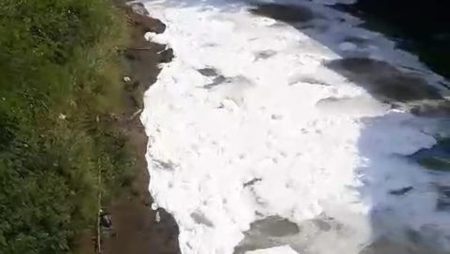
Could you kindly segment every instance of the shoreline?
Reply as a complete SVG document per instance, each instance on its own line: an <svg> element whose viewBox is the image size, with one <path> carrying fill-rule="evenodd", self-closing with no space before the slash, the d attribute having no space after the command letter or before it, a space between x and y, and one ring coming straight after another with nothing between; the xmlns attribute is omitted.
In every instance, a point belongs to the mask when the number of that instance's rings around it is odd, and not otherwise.
<svg viewBox="0 0 450 254"><path fill-rule="evenodd" d="M146 135L144 127L139 118L140 113L143 109L143 94L156 80L160 70L158 63L171 61L164 52L165 45L162 45L148 41L144 37L145 33L149 32L162 33L166 26L160 21L150 17L141 3L134 3L129 6L122 5L126 12L130 28L130 40L128 48L124 52L124 62L127 74L131 81L125 82L127 87L127 101L129 112L123 119L122 125L127 134L131 147L137 151L137 173L131 184L131 193L126 194L114 201L110 208L114 223L115 237L106 239L104 246L104 253L108 254L131 253L136 254L143 253L158 253L175 254L180 253L178 245L178 227L172 216L162 209L154 210L150 207L153 201L148 189L150 178L145 157L148 137Z"/></svg>
<svg viewBox="0 0 450 254"><path fill-rule="evenodd" d="M125 58L125 64L128 68L128 76L131 81L124 82L130 89L128 96L130 112L126 115L133 119L123 121L123 129L126 130L129 141L138 154L138 172L132 184L132 194L121 197L110 207L115 223L116 238L107 240L104 245L105 249L104 253L180 253L178 239L179 229L173 217L162 209L155 211L150 208L153 199L148 192L149 174L146 165L145 157L148 137L146 136L143 124L136 118L143 110L142 94L155 82L160 70L158 64L162 62L170 62L173 53L163 45L147 41L143 38L146 32L162 33L166 26L159 20L149 17L145 7L140 3L132 3L128 8L127 12L131 30L131 44L124 54Z"/></svg>
<svg viewBox="0 0 450 254"><path fill-rule="evenodd" d="M163 70L154 89L149 91L145 99L148 104L143 118L152 142L149 152L152 178L151 192L158 193L157 201L176 215L183 237L179 238L182 250L187 253L241 253L277 246L288 245L298 253L307 252L328 253L330 244L338 246L338 252L349 253L370 252L381 253L384 247L402 251L410 247L434 253L438 247L429 248L424 244L398 242L393 237L387 244L371 235L391 229L383 227L393 215L408 219L395 221L395 233L416 232L409 222L419 220L421 225L435 223L429 216L409 216L408 212L428 215L435 212L413 206L420 200L433 204L432 197L421 191L423 179L427 179L427 173L419 164L393 159L392 155L404 157L435 142L434 133L424 133L418 119L404 108L395 108L396 104L429 99L440 100L441 96L434 89L442 77L428 70L415 56L395 48L396 44L381 34L361 28L359 19L325 7L306 2L301 6L264 3L260 6L232 4L221 1L192 2L188 7L156 2L148 4L154 16L171 25L163 36L154 36L155 40L171 43L177 53L174 63ZM421 71L417 78L403 66ZM441 189L430 190L437 195L443 195ZM428 237L426 232L418 232L419 237ZM322 154L328 154L327 160L321 160ZM373 206L365 201L376 199ZM347 220L348 216L355 219L350 224ZM395 214L388 214L387 205ZM413 82L418 83L414 87L406 85ZM371 210L378 212L372 218ZM353 233L344 236L344 231Z"/></svg>
<svg viewBox="0 0 450 254"><path fill-rule="evenodd" d="M142 3L131 3L125 0L115 0L114 4L126 15L129 28L129 44L123 52L122 63L125 75L123 81L125 88L124 99L126 106L125 113L119 116L116 123L127 139L127 146L135 155L136 159L134 168L133 177L130 181L130 186L125 192L114 198L106 208L112 217L113 224L112 235L102 238L101 253L110 254L144 254L153 253L176 254L180 253L178 241L179 228L173 217L162 208L154 210L151 206L153 199L148 189L150 177L147 167L146 154L148 138L143 125L139 117L143 109L143 97L146 90L155 82L160 71L159 63L170 62L172 55L171 49L165 49L165 45L159 44L146 40L144 36L147 32L162 33L166 27L161 21L149 17L147 12ZM97 253L92 243L92 233L86 233L78 242L78 252L84 254Z"/></svg>

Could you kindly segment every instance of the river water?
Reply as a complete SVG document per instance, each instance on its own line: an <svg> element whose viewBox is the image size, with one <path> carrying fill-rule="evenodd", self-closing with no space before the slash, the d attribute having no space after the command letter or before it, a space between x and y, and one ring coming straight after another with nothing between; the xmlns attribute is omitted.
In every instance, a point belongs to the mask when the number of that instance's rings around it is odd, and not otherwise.
<svg viewBox="0 0 450 254"><path fill-rule="evenodd" d="M333 254L389 254L450 253L450 176L448 165L449 112L447 80L432 71L415 55L399 49L399 41L366 27L363 19L356 17L352 11L330 6L332 0L302 1L161 0L144 3L151 16L161 19L168 27L163 34L146 34L149 39L166 44L174 50L175 57L171 63L165 64L157 81L145 94L145 109L141 117L149 137L147 156L151 176L150 191L155 201L154 207L163 207L175 217L180 229L180 248L183 254L262 254L266 253Z"/></svg>

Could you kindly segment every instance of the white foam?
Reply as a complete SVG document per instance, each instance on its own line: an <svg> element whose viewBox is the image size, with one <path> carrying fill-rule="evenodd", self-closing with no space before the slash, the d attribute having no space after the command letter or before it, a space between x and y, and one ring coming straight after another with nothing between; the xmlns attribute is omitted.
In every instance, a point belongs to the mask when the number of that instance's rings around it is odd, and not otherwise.
<svg viewBox="0 0 450 254"><path fill-rule="evenodd" d="M279 246L281 247L277 247L265 249L253 251L249 251L245 253L247 254L298 254L298 253L288 246Z"/></svg>
<svg viewBox="0 0 450 254"><path fill-rule="evenodd" d="M253 221L271 215L278 215L298 224L323 214L332 217L345 226L346 231L326 234L301 241L314 245L319 254L336 253L356 253L384 229L373 229L374 215L386 210L395 215L397 228L405 226L418 230L425 225L440 224L442 228L450 227L449 215L434 212L437 193L429 187L433 179L418 166L410 164L399 157L433 145L435 140L419 128L418 119L404 112L392 111L385 105L373 100L367 92L322 65L324 61L341 58L339 48L352 52L352 47L343 47L337 40L337 35L365 35L371 46L357 49L370 56L386 59L394 64L414 67L427 75L426 79L435 80L440 78L426 70L416 57L394 49L394 44L377 34L355 28L349 23L330 22L327 32L317 35L305 34L288 25L249 14L242 3L217 1L147 2L146 6L153 17L161 19L168 27L162 35L151 34L152 39L168 43L174 49L175 57L171 63L165 65L156 82L145 94L145 109L141 118L149 138L147 157L151 178L150 191L157 204L173 214L180 228L179 242L182 253L209 254L232 254ZM414 190L403 198L390 195L388 191L414 185ZM214 69L219 78L201 74L198 70L204 68ZM326 98L346 98L336 104L322 103ZM337 17L342 14L318 6L318 10L332 13L329 17ZM320 84L310 84L311 76ZM290 239L291 246L296 246L296 240ZM382 216L374 216L379 220L385 221Z"/></svg>

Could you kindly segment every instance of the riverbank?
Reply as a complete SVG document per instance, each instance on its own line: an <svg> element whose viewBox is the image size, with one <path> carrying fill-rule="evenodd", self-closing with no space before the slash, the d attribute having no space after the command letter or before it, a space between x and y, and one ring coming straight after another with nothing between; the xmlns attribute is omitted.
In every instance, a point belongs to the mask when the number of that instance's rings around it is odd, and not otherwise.
<svg viewBox="0 0 450 254"><path fill-rule="evenodd" d="M1 1L0 8L0 90L0 249L0 253L65 253L73 251L75 239L86 229L94 229L100 207L126 188L133 166L133 152L128 148L125 135L117 125L117 117L124 112L122 74L117 52L125 43L126 28L121 13L106 0L28 1L8 1Z"/></svg>
<svg viewBox="0 0 450 254"><path fill-rule="evenodd" d="M156 78L158 71L157 64L171 58L162 45L146 44L143 38L144 30L157 27L141 23L146 20L127 11L127 17L108 0L26 1L7 1L0 4L0 105L0 253L18 254L27 253L94 253L97 220L100 207L113 214L113 229L114 241L107 237L102 243L107 253L148 253L151 249L163 253L176 253L177 229L170 217L160 210L161 223L155 223L156 213L149 208L151 201L147 188L148 177L144 155L146 150L146 137L139 120L139 114L143 107L142 100L143 93ZM164 246L173 246L174 251Z"/></svg>
<svg viewBox="0 0 450 254"><path fill-rule="evenodd" d="M179 254L178 239L178 227L172 216L162 209L155 210L150 207L153 201L148 191L149 177L145 155L147 148L147 137L139 117L143 107L143 99L144 93L155 81L160 71L159 64L171 60L170 51L165 51L165 46L146 40L144 36L146 32L162 33L166 26L160 21L147 16L147 12L141 3L128 6L118 1L120 7L126 13L129 29L129 40L127 48L123 51L123 63L125 67L125 78L127 111L121 118L120 125L126 134L131 149L136 151L136 175L131 181L131 191L123 193L113 200L109 207L114 223L114 237L104 238L103 247L103 254L121 254L125 253L136 254L146 254L150 253L165 254Z"/></svg>

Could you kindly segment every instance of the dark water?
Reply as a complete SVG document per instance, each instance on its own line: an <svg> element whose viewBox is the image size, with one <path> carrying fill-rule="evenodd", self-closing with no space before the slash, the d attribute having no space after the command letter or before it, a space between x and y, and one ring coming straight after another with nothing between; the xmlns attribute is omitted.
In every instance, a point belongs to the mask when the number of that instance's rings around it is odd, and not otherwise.
<svg viewBox="0 0 450 254"><path fill-rule="evenodd" d="M396 41L399 47L416 55L435 72L450 80L450 14L450 1L361 0L354 5L339 5L335 7L359 17L366 22L362 25L367 29L377 31ZM387 62L363 57L349 57L341 54L342 58L323 63L326 67L338 73L362 87L375 98L392 106L408 104L411 114L436 120L450 119L450 102L443 97L442 93L429 84L425 79L402 71ZM323 232L344 232L346 226L324 216L310 221L306 221L296 227L285 219L271 217L252 223L243 240L235 250L235 254L239 254L249 250L265 248L287 244L299 253L318 253L310 242L304 244L302 239L307 239L312 236L316 237ZM417 230L397 225L390 207L374 208L370 219L371 229L374 233L381 232L383 236L360 250L359 254L442 254L449 253L441 250L439 241L441 233L431 226L425 226ZM308 33L306 24L315 19L322 18L306 5L299 4L263 3L250 10L254 14L269 17L290 24L303 32ZM450 173L450 138L436 136L437 143L430 148L420 150L406 157L413 162L423 165L431 175ZM444 213L450 212L450 183L441 182L429 187L438 193L434 210ZM394 196L400 200L412 192L421 191L415 186L406 185L389 191L390 195ZM371 135L370 128L363 130L361 140ZM401 237L390 233L392 227L401 232ZM351 41L356 44L365 43L357 38ZM447 83L442 83L443 91L450 88ZM327 41L321 41L319 36L315 38L326 45ZM372 163L378 163L374 157ZM385 166L380 162L379 167Z"/></svg>
<svg viewBox="0 0 450 254"><path fill-rule="evenodd" d="M448 80L450 79L450 1L446 0L358 0L358 2L352 5L337 5L336 8L343 10L361 18L365 21L364 26L371 30L378 31L395 40L400 48L413 53L433 71L443 76ZM438 138L436 145L429 149L422 149L409 157L427 168L433 170L450 172L450 142L449 138ZM442 100L436 105L422 105L414 109L411 113L421 116L428 116L445 118L449 118L449 114L450 103L446 100ZM441 84L445 87L450 90L449 84Z"/></svg>
<svg viewBox="0 0 450 254"><path fill-rule="evenodd" d="M423 165L427 168L431 170L445 172L450 172L450 138L444 138L442 139L438 139L438 141L433 147L426 149L422 149L411 155L410 158L418 162Z"/></svg>
<svg viewBox="0 0 450 254"><path fill-rule="evenodd" d="M431 69L449 79L450 77L450 1L446 0L358 0L357 4L349 5L337 5L336 7L351 13L362 18L365 22L365 26L371 30L375 30L383 33L395 39L403 49L413 52L419 56L420 60L428 65Z"/></svg>

